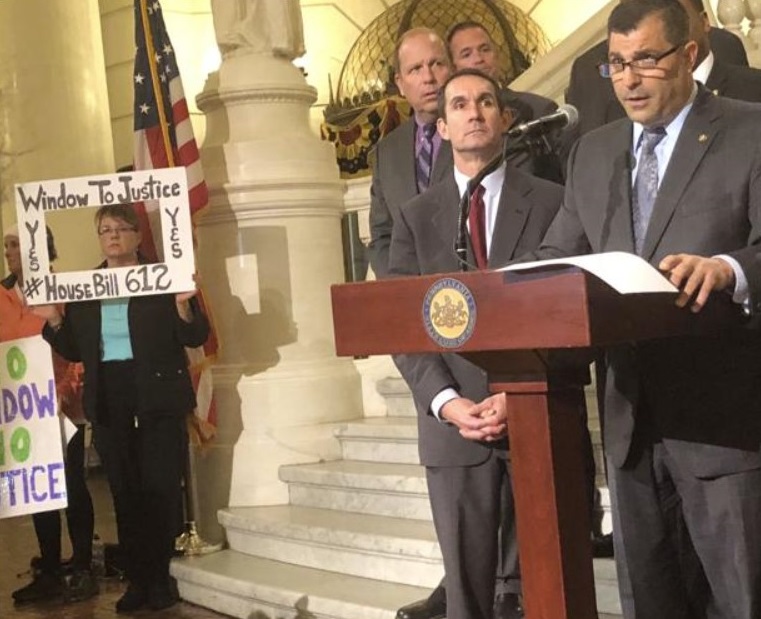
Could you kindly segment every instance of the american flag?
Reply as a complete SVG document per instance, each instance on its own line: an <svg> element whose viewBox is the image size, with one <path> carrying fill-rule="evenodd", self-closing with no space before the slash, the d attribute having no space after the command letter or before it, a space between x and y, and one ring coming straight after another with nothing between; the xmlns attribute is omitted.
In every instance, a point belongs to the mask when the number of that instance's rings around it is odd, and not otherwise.
<svg viewBox="0 0 761 619"><path fill-rule="evenodd" d="M163 20L161 6L158 0L134 0L136 53L134 70L134 166L136 170L183 166L187 171L191 217L195 220L208 203L208 193L175 55ZM188 351L198 403L195 417L200 438L208 439L213 436L216 423L216 410L212 390L210 361L216 356L218 344L214 327L205 346ZM161 236L160 228L151 222L158 222L157 203L146 202L135 205L143 232L142 252L151 260L157 259ZM203 294L199 292L199 298L208 316L208 305L204 303Z"/></svg>

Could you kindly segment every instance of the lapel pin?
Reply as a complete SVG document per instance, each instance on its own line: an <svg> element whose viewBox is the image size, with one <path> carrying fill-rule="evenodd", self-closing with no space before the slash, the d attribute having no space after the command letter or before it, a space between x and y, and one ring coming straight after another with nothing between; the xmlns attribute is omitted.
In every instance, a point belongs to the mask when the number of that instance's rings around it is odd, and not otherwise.
<svg viewBox="0 0 761 619"><path fill-rule="evenodd" d="M720 93L718 89L714 89L712 92L713 95L718 96L720 95Z"/></svg>
<svg viewBox="0 0 761 619"><path fill-rule="evenodd" d="M705 142L708 140L708 136L705 134L700 134L698 138L698 140L700 143L704 143Z"/></svg>

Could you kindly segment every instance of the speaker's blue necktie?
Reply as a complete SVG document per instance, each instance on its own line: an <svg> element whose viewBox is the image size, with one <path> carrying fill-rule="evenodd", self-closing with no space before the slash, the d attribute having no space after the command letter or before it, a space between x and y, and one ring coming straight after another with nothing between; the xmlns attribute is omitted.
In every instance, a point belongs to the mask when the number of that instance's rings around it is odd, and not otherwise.
<svg viewBox="0 0 761 619"><path fill-rule="evenodd" d="M658 161L655 151L656 146L661 142L666 135L664 127L655 127L644 130L641 139L641 150L637 172L632 195L632 219L636 254L641 254L647 230L651 217L658 190L659 179L658 174Z"/></svg>

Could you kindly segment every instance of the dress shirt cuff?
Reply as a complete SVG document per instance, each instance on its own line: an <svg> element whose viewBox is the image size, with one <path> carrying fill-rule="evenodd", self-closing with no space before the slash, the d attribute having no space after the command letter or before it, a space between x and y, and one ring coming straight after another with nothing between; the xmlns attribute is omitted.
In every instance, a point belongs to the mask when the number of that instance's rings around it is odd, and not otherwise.
<svg viewBox="0 0 761 619"><path fill-rule="evenodd" d="M732 295L733 302L743 305L745 309L748 309L750 299L749 286L747 278L741 266L737 260L728 255L721 254L714 257L724 261L730 265L733 270L735 278L735 286Z"/></svg>
<svg viewBox="0 0 761 619"><path fill-rule="evenodd" d="M436 418L441 422L448 423L446 420L441 417L441 410L446 403L452 400L460 397L459 393L453 388L445 388L436 395L433 399L430 406L431 411Z"/></svg>

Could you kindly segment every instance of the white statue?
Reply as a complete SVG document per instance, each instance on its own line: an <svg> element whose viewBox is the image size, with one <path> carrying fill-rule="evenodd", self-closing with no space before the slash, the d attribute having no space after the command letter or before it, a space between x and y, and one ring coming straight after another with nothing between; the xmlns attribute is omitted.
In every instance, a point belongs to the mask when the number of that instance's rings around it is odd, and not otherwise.
<svg viewBox="0 0 761 619"><path fill-rule="evenodd" d="M270 54L292 60L304 54L303 27L299 0L212 0L212 12L217 42L223 57L232 54Z"/></svg>

